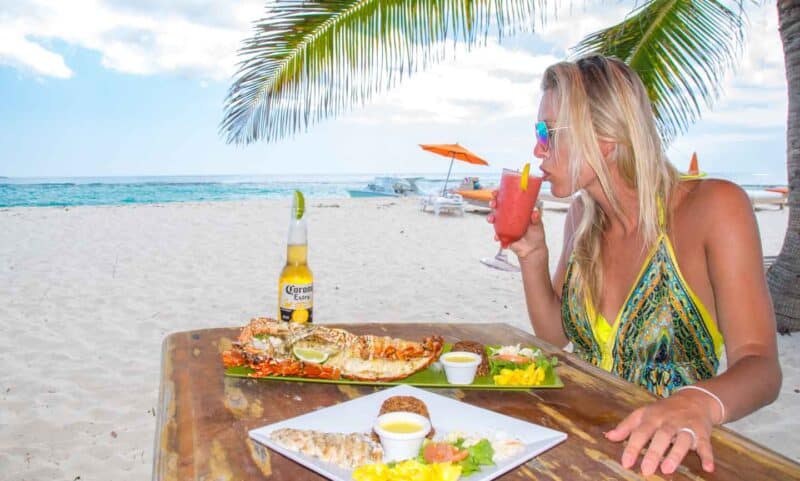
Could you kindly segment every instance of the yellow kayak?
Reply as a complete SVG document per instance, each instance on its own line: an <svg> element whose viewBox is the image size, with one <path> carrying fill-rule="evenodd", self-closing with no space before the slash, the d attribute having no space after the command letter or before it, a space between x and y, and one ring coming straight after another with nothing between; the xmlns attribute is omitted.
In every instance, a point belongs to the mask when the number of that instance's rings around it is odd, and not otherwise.
<svg viewBox="0 0 800 481"><path fill-rule="evenodd" d="M492 198L492 193L494 189L476 189L474 190L461 190L455 191L459 194L465 199L469 201L474 204L481 205L485 205L487 208Z"/></svg>

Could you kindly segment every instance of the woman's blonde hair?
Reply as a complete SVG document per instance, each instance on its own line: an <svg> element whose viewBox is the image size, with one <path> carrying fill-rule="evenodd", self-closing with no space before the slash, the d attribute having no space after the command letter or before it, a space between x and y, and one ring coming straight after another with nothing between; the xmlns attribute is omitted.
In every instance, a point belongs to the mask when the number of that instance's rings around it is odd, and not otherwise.
<svg viewBox="0 0 800 481"><path fill-rule="evenodd" d="M604 212L589 195L580 195L584 212L573 239L574 272L585 295L597 303L602 290L602 258L601 254L602 234L608 223L610 215L624 216L618 197L611 187L608 169L599 145L600 140L611 141L615 145L608 159L616 164L623 181L637 191L639 211L638 225L646 248L655 244L660 232L659 203L663 203L665 215L670 195L679 180L679 173L666 159L647 92L638 75L619 59L593 55L570 62L562 62L551 66L545 71L542 82L542 91L553 91L558 111L558 124L553 127L566 126L570 128L556 131L553 148L557 153L559 140L568 136L573 189L577 188L578 178L581 166L584 162L592 168L614 212Z"/></svg>

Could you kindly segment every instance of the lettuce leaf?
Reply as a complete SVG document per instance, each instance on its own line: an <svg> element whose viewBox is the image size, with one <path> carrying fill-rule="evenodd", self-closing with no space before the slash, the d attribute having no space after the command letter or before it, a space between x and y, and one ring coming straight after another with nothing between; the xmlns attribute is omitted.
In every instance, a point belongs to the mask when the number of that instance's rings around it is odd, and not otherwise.
<svg viewBox="0 0 800 481"><path fill-rule="evenodd" d="M484 438L474 445L467 447L463 445L464 439L459 438L457 441L451 444L460 450L467 449L468 457L458 463L462 467L461 476L466 477L476 472L480 471L480 466L485 465L495 465L492 459L494 455L494 450L490 442ZM423 455L425 446L431 442L426 439L421 447L416 460L422 464L428 464Z"/></svg>
<svg viewBox="0 0 800 481"><path fill-rule="evenodd" d="M517 363L511 361L493 358L489 357L490 376L498 375L504 369L526 369L532 364L544 369L547 377L552 375L553 368L557 365L558 361L557 357L554 356L548 359L544 356L538 356L529 362Z"/></svg>
<svg viewBox="0 0 800 481"><path fill-rule="evenodd" d="M490 442L486 439L482 439L477 443L467 448L468 454L470 455L459 463L462 468L462 476L466 477L480 470L480 465L493 465L495 464L492 459L494 454L494 450Z"/></svg>
<svg viewBox="0 0 800 481"><path fill-rule="evenodd" d="M494 359L490 358L489 361L490 371L490 375L494 376L500 374L502 369L524 369L533 363L533 361L529 362L522 363L518 363L511 361L499 359Z"/></svg>

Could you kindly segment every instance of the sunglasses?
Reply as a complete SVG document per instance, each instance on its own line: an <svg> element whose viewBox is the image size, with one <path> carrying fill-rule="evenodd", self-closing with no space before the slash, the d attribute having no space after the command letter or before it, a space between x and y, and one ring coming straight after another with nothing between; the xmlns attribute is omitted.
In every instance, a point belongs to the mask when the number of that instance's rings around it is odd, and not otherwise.
<svg viewBox="0 0 800 481"><path fill-rule="evenodd" d="M536 122L535 127L537 142L545 148L549 147L549 141L551 136L554 131L568 128L567 126L559 127L549 128L544 121Z"/></svg>

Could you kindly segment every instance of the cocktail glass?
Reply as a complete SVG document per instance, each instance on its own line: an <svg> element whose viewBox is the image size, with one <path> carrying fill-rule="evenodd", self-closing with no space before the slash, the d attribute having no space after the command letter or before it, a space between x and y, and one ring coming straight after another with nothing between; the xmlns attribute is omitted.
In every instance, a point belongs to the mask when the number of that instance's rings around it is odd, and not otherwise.
<svg viewBox="0 0 800 481"><path fill-rule="evenodd" d="M503 169L494 212L494 228L500 243L500 247L495 257L480 259L483 264L496 269L508 271L519 271L518 267L510 263L504 250L512 243L520 239L524 234L530 224L532 212L537 200L543 178L529 175L527 187L524 191L521 184L521 172L513 170Z"/></svg>

